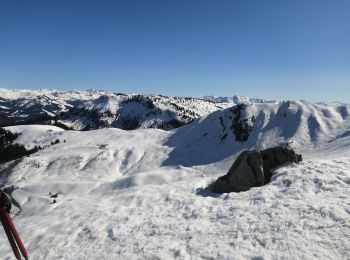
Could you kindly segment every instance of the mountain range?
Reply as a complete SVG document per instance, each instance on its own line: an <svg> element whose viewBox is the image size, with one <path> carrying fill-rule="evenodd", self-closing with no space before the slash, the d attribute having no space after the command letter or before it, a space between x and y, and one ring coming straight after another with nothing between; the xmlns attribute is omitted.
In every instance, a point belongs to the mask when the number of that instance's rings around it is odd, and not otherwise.
<svg viewBox="0 0 350 260"><path fill-rule="evenodd" d="M60 91L43 89L35 90L14 90L0 89L0 126L4 126L20 124L41 124L56 125L66 129L81 130L97 129L107 127L114 127L129 130L140 128L157 128L167 130L176 128L180 126L191 122L195 119L215 111L221 109L231 106L232 104L222 102L220 103L205 99L184 97L168 97L160 95L142 95L132 94L110 93L103 91L94 90L82 91Z"/></svg>
<svg viewBox="0 0 350 260"><path fill-rule="evenodd" d="M0 126L6 126L24 124L38 124L55 125L65 129L78 130L89 130L110 127L126 130L131 130L139 128L153 128L169 130L192 123L189 127L181 129L179 133L188 130L199 132L198 135L215 135L222 140L228 138L242 143L247 141L257 144L268 138L272 143L294 141L299 144L318 144L327 142L348 134L350 125L350 104L332 103L312 103L305 101L284 101L280 102L242 96L222 97L206 96L202 98L178 97L170 97L159 95L147 95L112 93L98 90L76 91L61 91L45 89L31 90L14 90L0 89ZM216 129L211 133L207 133L214 125ZM205 123L213 121L217 122L214 124Z"/></svg>
<svg viewBox="0 0 350 260"><path fill-rule="evenodd" d="M0 185L14 188L13 195L22 206L22 213L13 219L32 259L238 259L349 259L350 183L350 105L338 103L313 103L305 101L271 101L235 96L226 98L220 97L188 98L112 93L101 91L8 90L0 89L1 121L12 141L34 152L21 158L0 164ZM286 164L276 170L269 184L238 193L218 194L207 191L205 187L228 171L235 159L243 150L263 149L287 143L305 159L299 164ZM0 255L7 259L11 258L12 252L4 234L0 232Z"/></svg>

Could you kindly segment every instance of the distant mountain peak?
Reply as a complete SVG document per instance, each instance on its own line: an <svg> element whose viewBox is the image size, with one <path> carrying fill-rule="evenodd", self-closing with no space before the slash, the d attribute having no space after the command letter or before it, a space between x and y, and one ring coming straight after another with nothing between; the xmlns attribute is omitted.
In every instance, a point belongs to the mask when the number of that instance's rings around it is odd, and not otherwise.
<svg viewBox="0 0 350 260"><path fill-rule="evenodd" d="M271 100L267 100L260 98L253 98L245 96L240 95L228 96L219 96L207 95L203 97L203 99L215 102L216 103L229 103L233 105L242 104L262 103L272 103L277 101Z"/></svg>
<svg viewBox="0 0 350 260"><path fill-rule="evenodd" d="M179 97L169 97L161 95L148 95L113 93L92 89L84 91L73 90L67 91L43 89L37 90L14 90L0 89L0 126L6 126L18 124L55 124L61 127L79 130L83 130L94 129L106 127L115 127L123 129L150 128L172 129L191 122L200 117L216 111L230 106L232 104L226 103L218 104L213 102L197 98Z"/></svg>

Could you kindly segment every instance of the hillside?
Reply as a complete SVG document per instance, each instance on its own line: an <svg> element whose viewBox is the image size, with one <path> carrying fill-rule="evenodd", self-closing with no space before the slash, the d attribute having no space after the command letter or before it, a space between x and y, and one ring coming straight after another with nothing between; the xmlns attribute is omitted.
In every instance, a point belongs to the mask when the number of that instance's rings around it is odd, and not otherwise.
<svg viewBox="0 0 350 260"><path fill-rule="evenodd" d="M92 90L84 91L60 91L43 89L37 90L14 90L0 89L0 126L6 126L22 124L39 124L54 125L73 130L88 130L109 127L114 127L128 130L140 128L158 128L166 130L173 129L191 122L195 119L220 109L226 108L232 105L227 103L219 103L202 99L182 97L169 97L158 95L145 95L114 93L110 93L103 91Z"/></svg>
<svg viewBox="0 0 350 260"><path fill-rule="evenodd" d="M293 147L302 150L306 148L319 146L333 141L341 137L349 136L350 122L350 105L319 105L307 102L288 101L284 102L264 103L255 103L248 105L243 104L219 111L213 113L200 119L189 125L180 128L167 140L167 145L174 147L172 154L186 158L186 164L191 165L206 164L222 160L244 149L262 149L285 143L292 143ZM171 163L171 158L167 161Z"/></svg>
<svg viewBox="0 0 350 260"><path fill-rule="evenodd" d="M51 126L14 126L6 129L19 133L18 141L28 148L38 145L49 147L25 158L3 165L1 169L1 183L8 185L14 185L18 187L13 194L23 206L23 213L14 219L32 259L81 259L154 258L166 259L214 258L228 259L237 258L318 258L348 258L349 223L350 136L340 137L329 143L303 149L304 162L298 165L291 165L280 168L270 184L241 193L220 195L203 191L206 185L226 172L231 165L239 144L228 137L224 140L212 138L217 132L208 130L212 140L206 148L206 155L213 154L212 163L199 164L197 155L190 146L187 153L174 153L176 146L169 146L176 136L188 134L190 125L171 131L153 129L140 129L133 131L125 131L117 129L103 129L84 132L67 131ZM3 234L0 238L0 255L10 258L12 254ZM216 152L221 154L232 146L230 156L224 159L216 156ZM192 125L198 129L201 124L212 122L208 117L202 121ZM59 194L55 204L50 194ZM60 143L53 145L49 144L58 139ZM197 147L196 153L205 147Z"/></svg>
<svg viewBox="0 0 350 260"><path fill-rule="evenodd" d="M12 195L22 204L23 213L15 218L15 222L27 247L30 257L34 259L100 259L131 258L190 259L195 258L246 259L281 258L290 259L349 258L350 222L350 133L350 104L315 104L302 101L243 103L207 114L200 111L205 104L199 99L196 108L202 116L183 126L168 131L146 128L128 131L116 128L108 128L86 131L74 131L48 125L22 125L5 128L19 136L14 140L29 149L39 146L45 148L29 156L0 165L0 184L18 187ZM278 169L268 185L253 188L246 192L219 195L203 190L209 183L226 173L236 157L243 149L266 148L287 142L304 157L303 163L286 165ZM124 103L126 99L116 95L103 94L98 98L87 101L74 108L118 114L121 108L139 115L144 115L145 107L150 106L143 98ZM0 255L6 259L11 257L12 253L4 235L0 235ZM105 118L98 116L99 122L116 127L119 121L108 121L108 114ZM147 117L140 117L142 123L147 125ZM50 194L58 194L57 199L50 198ZM195 101L189 99L185 106ZM151 96L153 104L157 96Z"/></svg>
<svg viewBox="0 0 350 260"><path fill-rule="evenodd" d="M166 130L170 130L189 123L202 116L223 108L231 106L227 104L221 104L194 98L170 97L155 95L115 94L101 95L98 99L87 102L61 115L59 122L73 129L78 130L96 129L107 127L113 127L127 130L131 130L139 128L156 128Z"/></svg>
<svg viewBox="0 0 350 260"><path fill-rule="evenodd" d="M103 92L96 91L92 90L88 91L60 91L47 89L27 90L12 90L0 88L0 126L19 124L24 123L48 123L53 118L64 112L89 100L93 100L99 97Z"/></svg>

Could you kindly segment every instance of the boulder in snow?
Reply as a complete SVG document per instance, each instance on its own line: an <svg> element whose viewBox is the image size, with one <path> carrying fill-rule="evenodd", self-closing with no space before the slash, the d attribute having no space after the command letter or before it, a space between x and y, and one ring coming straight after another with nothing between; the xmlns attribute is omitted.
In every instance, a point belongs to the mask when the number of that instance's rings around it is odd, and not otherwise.
<svg viewBox="0 0 350 260"><path fill-rule="evenodd" d="M302 161L302 157L300 154L296 154L294 150L288 146L282 147L275 147L264 150L253 150L251 151L247 150L242 152L237 158L226 175L220 177L206 189L210 191L218 193L224 193L246 191L253 187L261 186L270 182L273 173L273 169L285 163L295 162L296 163Z"/></svg>

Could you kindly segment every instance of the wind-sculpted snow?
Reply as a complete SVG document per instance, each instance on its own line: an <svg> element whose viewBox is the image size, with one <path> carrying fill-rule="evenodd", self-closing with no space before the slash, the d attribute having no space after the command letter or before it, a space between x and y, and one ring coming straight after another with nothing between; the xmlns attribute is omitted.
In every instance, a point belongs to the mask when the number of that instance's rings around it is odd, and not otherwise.
<svg viewBox="0 0 350 260"><path fill-rule="evenodd" d="M6 128L21 135L17 141L29 147L48 145L58 138L60 142L25 158L1 166L1 183L18 187L12 195L22 204L23 212L14 221L28 250L31 259L197 259L349 259L350 233L350 136L344 136L322 143L324 138L317 139L318 143L304 146L295 141L297 153L302 149L304 160L300 165L293 164L278 169L270 184L244 192L220 195L204 191L205 186L227 172L239 150L255 146L251 139L241 145L232 133L222 140L223 128L229 134L232 112L224 109L187 126L175 130L141 129L130 131L115 129L103 129L84 132L63 130L53 126L15 126ZM270 123L267 119L273 114L271 126L259 138L259 146L267 145L274 132L282 136L283 130L271 130L278 120L284 120L283 113L308 121L306 112L298 113L301 103L275 107L271 104L263 106L266 114L258 114L259 107L246 107L242 112L242 116L250 116L255 113L261 131ZM11 259L12 253L3 230L0 234L0 254L3 259ZM289 136L306 138L298 127L284 135ZM50 194L59 194L55 204ZM249 138L258 136L253 128ZM182 148L182 153L174 153L178 146ZM323 121L319 121L320 126L329 126ZM222 116L223 126L219 123ZM318 118L316 112L311 114Z"/></svg>
<svg viewBox="0 0 350 260"><path fill-rule="evenodd" d="M238 114L237 106L223 110L217 111L190 124L180 128L169 137L166 143L169 147L173 147L171 155L164 163L164 165L175 165L180 162L172 160L174 157L179 158L183 158L182 165L188 166L199 165L218 162L236 153L245 149L263 149L285 143L293 143L293 146L299 149L316 146L329 142L341 137L346 136L350 127L350 116L344 117L337 106L321 106L306 102L286 101L288 102L263 103L259 103L248 105L240 105ZM341 106L343 111L350 111L350 105ZM235 125L242 125L238 128L242 133L235 131ZM248 136L246 140L238 137L240 133L242 136Z"/></svg>

